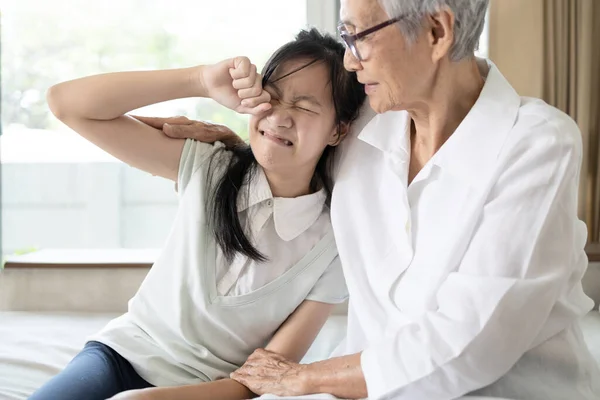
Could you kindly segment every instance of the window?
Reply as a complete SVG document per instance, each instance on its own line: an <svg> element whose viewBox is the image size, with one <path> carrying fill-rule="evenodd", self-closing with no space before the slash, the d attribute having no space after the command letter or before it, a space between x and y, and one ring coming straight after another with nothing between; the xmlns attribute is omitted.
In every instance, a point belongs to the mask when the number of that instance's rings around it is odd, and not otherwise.
<svg viewBox="0 0 600 400"><path fill-rule="evenodd" d="M238 55L247 55L260 67L278 46L291 39L298 30L308 24L333 33L337 24L339 0L109 0L86 2L78 0L0 0L2 23L1 40L2 110L0 146L1 178L0 248L3 254L46 248L154 248L162 247L178 205L172 183L128 167L79 137L55 119L46 105L45 94L48 87L61 81L92 74L122 70L172 68L208 63ZM244 136L248 119L207 100L186 99L157 104L138 111L142 115L165 116L186 115L192 118L226 124ZM487 54L487 27L478 54Z"/></svg>
<svg viewBox="0 0 600 400"><path fill-rule="evenodd" d="M107 0L92 2L76 0L3 0L2 5L2 133L0 150L2 191L2 253L7 254L39 248L79 248L162 247L177 206L177 200L171 183L128 167L80 138L54 118L46 105L45 94L48 87L58 82L86 75L113 71L184 67L213 62L232 56L248 55L260 68L271 53L309 23L329 30L336 23L322 20L322 16L335 10L335 0L251 0ZM186 99L158 104L138 111L143 115L168 116L180 115L225 124L243 135L246 131L247 119L208 100Z"/></svg>

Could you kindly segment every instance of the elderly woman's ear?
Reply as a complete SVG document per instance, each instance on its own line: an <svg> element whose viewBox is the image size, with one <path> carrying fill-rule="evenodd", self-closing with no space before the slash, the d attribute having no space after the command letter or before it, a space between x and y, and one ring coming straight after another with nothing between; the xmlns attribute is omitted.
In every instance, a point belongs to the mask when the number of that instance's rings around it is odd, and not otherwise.
<svg viewBox="0 0 600 400"><path fill-rule="evenodd" d="M432 49L432 61L435 63L439 61L448 55L454 43L454 32L455 16L451 9L447 7L444 7L434 14L427 16L429 24L426 25L429 31L428 34L428 40Z"/></svg>

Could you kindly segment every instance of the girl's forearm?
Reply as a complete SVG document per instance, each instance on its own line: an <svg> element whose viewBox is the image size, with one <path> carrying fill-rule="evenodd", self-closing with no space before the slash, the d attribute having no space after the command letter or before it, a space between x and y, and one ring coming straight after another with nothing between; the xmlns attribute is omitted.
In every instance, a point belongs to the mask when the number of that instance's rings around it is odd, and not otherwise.
<svg viewBox="0 0 600 400"><path fill-rule="evenodd" d="M216 381L187 386L156 388L142 390L144 396L139 396L140 399L149 400L169 400L173 399L182 400L242 400L256 397L257 396L240 383L230 379L224 379Z"/></svg>
<svg viewBox="0 0 600 400"><path fill-rule="evenodd" d="M206 92L201 83L200 75L201 67L153 71L125 72L110 73L92 76L69 81L53 86L48 93L48 102L53 113L59 117L64 116L100 120L112 120L131 111L148 105L170 100L189 97L206 97Z"/></svg>

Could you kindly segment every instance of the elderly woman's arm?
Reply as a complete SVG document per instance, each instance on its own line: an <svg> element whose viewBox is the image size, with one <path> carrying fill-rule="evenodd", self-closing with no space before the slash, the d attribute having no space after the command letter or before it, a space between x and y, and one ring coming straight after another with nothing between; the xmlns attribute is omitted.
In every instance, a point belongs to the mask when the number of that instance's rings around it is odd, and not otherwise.
<svg viewBox="0 0 600 400"><path fill-rule="evenodd" d="M505 374L528 350L537 345L535 338L553 336L574 322L566 319L541 335L541 330L558 299L569 286L569 282L579 280L580 263L586 262L583 248L586 236L585 227L577 218L577 191L582 151L580 133L573 121L565 117L540 124L506 149L501 156L499 172L457 271L450 274L437 293L438 309L424 314L418 320L365 349L362 353L305 366L297 366L296 371L278 381L297 380L303 382L306 393L327 392L340 397L353 398L365 396L365 383L370 398L376 399L385 395L401 398L449 399L458 397L491 384ZM260 379L261 369L272 356L258 354L263 361L253 359L251 368L245 367L234 376L252 389ZM271 376L277 376L276 372L270 371Z"/></svg>
<svg viewBox="0 0 600 400"><path fill-rule="evenodd" d="M242 138L226 126L202 121L191 120L184 116L169 117L165 118L161 117L131 116L153 128L160 130L168 137L176 139L193 139L202 142L211 144L218 141L224 143L228 148L244 142Z"/></svg>

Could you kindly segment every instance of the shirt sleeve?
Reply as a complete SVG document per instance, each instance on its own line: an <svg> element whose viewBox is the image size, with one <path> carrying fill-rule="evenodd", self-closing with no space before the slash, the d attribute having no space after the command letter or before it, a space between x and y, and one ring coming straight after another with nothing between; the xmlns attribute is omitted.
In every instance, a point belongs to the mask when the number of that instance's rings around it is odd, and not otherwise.
<svg viewBox="0 0 600 400"><path fill-rule="evenodd" d="M308 300L332 304L338 304L348 300L348 293L342 269L341 263L337 255L335 258L321 276L306 298Z"/></svg>
<svg viewBox="0 0 600 400"><path fill-rule="evenodd" d="M212 144L202 142L191 139L186 139L181 155L178 173L178 178L175 189L180 197L182 196L192 176L203 166L208 167L210 159L215 152L222 150L224 144L220 142L216 142Z"/></svg>
<svg viewBox="0 0 600 400"><path fill-rule="evenodd" d="M386 398L420 400L444 400L457 398L492 383L507 373L523 354L533 347L559 297L567 294L580 277L582 263L587 263L584 248L587 233L584 224L577 219L577 191L582 151L579 131L575 123L566 119L542 124L544 132L538 127L520 138L501 157L501 166L457 271L450 274L436 293L438 309L427 313L414 322L386 335L384 340L365 349L360 358L370 399ZM573 318L558 319L545 333L549 336L558 333L574 322Z"/></svg>

